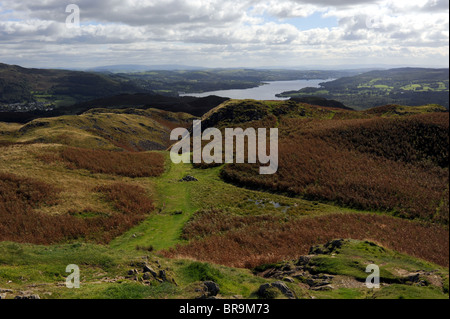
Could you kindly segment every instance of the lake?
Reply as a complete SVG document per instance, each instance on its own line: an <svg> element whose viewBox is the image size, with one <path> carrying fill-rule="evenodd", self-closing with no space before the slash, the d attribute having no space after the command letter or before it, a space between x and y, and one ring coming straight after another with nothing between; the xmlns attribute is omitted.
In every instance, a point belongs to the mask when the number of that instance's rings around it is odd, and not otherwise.
<svg viewBox="0 0 450 319"><path fill-rule="evenodd" d="M299 90L306 87L313 87L318 88L320 83L331 81L332 80L306 80L284 81L264 82L268 84L258 87L247 89L226 90L198 93L180 94L180 96L206 97L212 95L213 95L235 99L243 99L266 100L287 100L290 98L279 98L275 95L288 91Z"/></svg>

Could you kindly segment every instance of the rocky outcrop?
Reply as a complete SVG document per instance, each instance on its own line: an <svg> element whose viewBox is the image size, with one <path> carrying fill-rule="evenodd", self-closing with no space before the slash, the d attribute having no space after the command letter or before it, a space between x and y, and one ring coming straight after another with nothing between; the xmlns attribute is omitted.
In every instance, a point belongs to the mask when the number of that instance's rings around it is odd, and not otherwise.
<svg viewBox="0 0 450 319"><path fill-rule="evenodd" d="M170 276L167 269L162 269L162 268L158 261L156 260L157 270L151 265L146 262L139 262L131 263L131 267L132 266L138 267L138 269L130 269L127 273L126 278L146 284L151 284L152 281L156 281L160 283L167 282L172 284L177 285L176 281Z"/></svg>
<svg viewBox="0 0 450 319"><path fill-rule="evenodd" d="M143 270L144 274L150 274L155 278L159 277L158 276L158 274L152 269L154 268L152 268L148 265L144 265Z"/></svg>
<svg viewBox="0 0 450 319"><path fill-rule="evenodd" d="M198 182L198 178L197 180L195 177L188 175L186 176L180 180L178 181L183 182Z"/></svg>
<svg viewBox="0 0 450 319"><path fill-rule="evenodd" d="M286 284L280 281L270 284L265 284L261 285L257 292L257 295L261 298L268 299L272 299L276 298L279 294L280 293L286 297L290 299L296 299L296 297L294 293L288 288Z"/></svg>
<svg viewBox="0 0 450 319"><path fill-rule="evenodd" d="M0 293L13 293L13 290L9 289L6 289L0 288Z"/></svg>
<svg viewBox="0 0 450 319"><path fill-rule="evenodd" d="M315 269L314 263L312 262L314 258L320 255L330 255L339 253L339 251L348 241L341 239L331 241L324 245L315 246L310 248L310 254L305 256L301 256L298 260L277 265L271 268L267 268L259 272L255 270L256 274L268 279L276 279L281 280L280 282L285 285L282 281L290 283L297 281L308 286L310 290L317 291L324 291L334 289L333 280L335 276L328 274L319 274ZM262 295L267 294L265 292L269 287L263 287ZM289 298L284 292L284 294Z"/></svg>
<svg viewBox="0 0 450 319"><path fill-rule="evenodd" d="M333 253L337 253L342 247L346 242L349 242L349 240L339 239L338 240L334 240L329 242L324 245L320 245L312 247L310 250L309 255L329 255Z"/></svg>
<svg viewBox="0 0 450 319"><path fill-rule="evenodd" d="M196 298L199 299L215 299L218 295L220 291L220 288L218 284L212 281L206 281L202 283L202 288L198 291L202 293L200 297Z"/></svg>

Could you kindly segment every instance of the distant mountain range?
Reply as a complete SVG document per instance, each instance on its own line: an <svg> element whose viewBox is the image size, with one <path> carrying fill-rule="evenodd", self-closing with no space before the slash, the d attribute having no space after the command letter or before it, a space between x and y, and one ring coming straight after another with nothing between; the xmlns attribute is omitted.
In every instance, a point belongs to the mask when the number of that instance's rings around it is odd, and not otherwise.
<svg viewBox="0 0 450 319"><path fill-rule="evenodd" d="M264 70L293 70L308 71L312 70L327 71L346 70L356 72L366 72L378 70L387 70L391 69L413 67L410 65L399 65L377 64L352 64L330 65L284 66L273 66L245 67L205 67L176 64L146 65L136 64L120 64L116 65L99 66L88 68L56 68L59 69L67 69L76 71L122 73L136 73L150 71L190 71L213 70L234 70L241 69ZM437 66L413 66L416 68L448 68L448 66Z"/></svg>

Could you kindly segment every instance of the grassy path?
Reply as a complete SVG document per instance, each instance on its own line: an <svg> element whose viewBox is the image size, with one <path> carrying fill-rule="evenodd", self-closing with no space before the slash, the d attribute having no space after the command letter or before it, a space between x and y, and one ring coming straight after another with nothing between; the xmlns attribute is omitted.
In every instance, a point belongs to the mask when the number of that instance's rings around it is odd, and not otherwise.
<svg viewBox="0 0 450 319"><path fill-rule="evenodd" d="M197 210L222 209L235 214L279 214L292 217L351 212L356 211L330 205L312 202L298 198L291 198L280 195L245 189L224 182L220 177L220 167L208 169L196 169L190 164L173 164L168 158L166 171L161 177L149 179L154 189L157 210L142 223L111 242L111 247L115 249L135 250L137 246L145 248L151 247L156 251L167 249L183 242L181 235L184 226ZM198 178L198 182L178 182L188 174Z"/></svg>
<svg viewBox="0 0 450 319"><path fill-rule="evenodd" d="M179 164L177 165L170 163L167 172L159 178L155 179L156 197L158 210L154 214L141 224L133 228L123 235L114 240L111 244L112 248L125 249L135 249L136 246L147 247L151 246L156 250L160 250L169 248L180 242L180 236L183 227L197 209L190 199L190 188L195 187L195 183L178 182L183 177L191 173L193 169L191 164ZM182 212L182 214L173 214L176 212Z"/></svg>

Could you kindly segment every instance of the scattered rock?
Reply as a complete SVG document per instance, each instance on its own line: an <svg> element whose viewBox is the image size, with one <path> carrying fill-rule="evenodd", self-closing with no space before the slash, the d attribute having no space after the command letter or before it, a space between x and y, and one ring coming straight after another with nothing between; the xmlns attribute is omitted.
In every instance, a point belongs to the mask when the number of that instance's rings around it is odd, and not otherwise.
<svg viewBox="0 0 450 319"><path fill-rule="evenodd" d="M328 274L318 274L316 267L313 261L319 255L328 255L339 254L339 250L350 240L339 239L331 241L324 245L313 246L310 250L309 255L299 257L297 261L285 263L281 265L279 264L259 272L256 269L254 273L268 279L276 279L283 283L297 283L307 289L318 291L336 289L331 285L336 283L334 281L335 276ZM417 284L424 284L422 282L423 278L418 278L414 277L411 281ZM283 294L289 298L296 297L285 292L284 287L279 287ZM264 294L264 290L268 288L264 286L262 289L261 293Z"/></svg>
<svg viewBox="0 0 450 319"><path fill-rule="evenodd" d="M220 291L220 288L218 284L214 282L210 281L206 281L202 283L200 287L195 290L196 292L200 292L201 294L200 296L195 299L220 299L217 297Z"/></svg>
<svg viewBox="0 0 450 319"><path fill-rule="evenodd" d="M261 285L257 292L257 295L262 298L265 299L275 299L279 294L279 290L271 286L271 284L267 284L269 283Z"/></svg>
<svg viewBox="0 0 450 319"><path fill-rule="evenodd" d="M331 241L324 245L313 246L310 250L309 255L330 255L333 253L338 252L339 249L348 241L343 239L337 239L339 240L335 240Z"/></svg>
<svg viewBox="0 0 450 319"><path fill-rule="evenodd" d="M297 264L299 266L304 266L309 264L311 260L314 256L313 255L310 255L306 256L301 256L298 261Z"/></svg>
<svg viewBox="0 0 450 319"><path fill-rule="evenodd" d="M129 265L132 267L142 268L143 267L147 264L147 261L137 261L133 262Z"/></svg>
<svg viewBox="0 0 450 319"><path fill-rule="evenodd" d="M292 268L290 264L286 264L282 269L282 271L287 272L292 271Z"/></svg>
<svg viewBox="0 0 450 319"><path fill-rule="evenodd" d="M0 300L5 299L6 299L6 295L8 294L5 293L0 293Z"/></svg>
<svg viewBox="0 0 450 319"><path fill-rule="evenodd" d="M132 269L127 272L127 276L125 278L146 283L147 284L151 282L151 280L155 280L160 283L167 282L177 285L174 279L169 277L168 273L166 272L171 270L167 267L166 270L160 269L157 273L151 266L146 263L133 263L132 265L138 266L142 267L140 272L136 269ZM162 268L159 262L155 262L158 264L158 268Z"/></svg>
<svg viewBox="0 0 450 319"><path fill-rule="evenodd" d="M326 280L319 280L310 278L312 279L306 279L306 284L307 284L311 287L318 287L325 286L330 284L330 282Z"/></svg>
<svg viewBox="0 0 450 319"><path fill-rule="evenodd" d="M337 240L334 240L326 244L325 247L331 252L332 252L338 249L342 248L342 247L346 241L347 240L341 239Z"/></svg>
<svg viewBox="0 0 450 319"><path fill-rule="evenodd" d="M146 265L143 268L144 275L145 273L149 273L155 278L159 277L158 276L158 275L150 266Z"/></svg>
<svg viewBox="0 0 450 319"><path fill-rule="evenodd" d="M418 273L413 275L412 275L408 277L408 281L415 283L419 283L421 279L420 276L420 274Z"/></svg>
<svg viewBox="0 0 450 319"><path fill-rule="evenodd" d="M164 270L160 270L159 273L159 277L162 281L166 282L164 281L167 281L166 271Z"/></svg>
<svg viewBox="0 0 450 319"><path fill-rule="evenodd" d="M145 272L142 278L147 281L148 281L152 278L150 273L146 272L146 274Z"/></svg>
<svg viewBox="0 0 450 319"><path fill-rule="evenodd" d="M331 285L324 285L326 286L315 287L311 288L311 290L316 291L330 291L334 289L335 288Z"/></svg>
<svg viewBox="0 0 450 319"><path fill-rule="evenodd" d="M14 299L21 300L38 300L40 299L39 295L35 294L31 295L20 295L15 297Z"/></svg>
<svg viewBox="0 0 450 319"><path fill-rule="evenodd" d="M280 281L279 281L272 284L272 287L279 289L283 295L284 295L290 299L295 299L295 296L293 292L288 288L286 284Z"/></svg>
<svg viewBox="0 0 450 319"><path fill-rule="evenodd" d="M295 299L295 294L287 287L285 283L284 283L280 281L270 284L265 284L261 285L257 292L257 295L265 299L274 299L278 296L280 291L284 296L285 296L290 299Z"/></svg>
<svg viewBox="0 0 450 319"><path fill-rule="evenodd" d="M127 276L132 276L138 274L138 271L135 269L131 269L133 270L129 270L127 274L129 275Z"/></svg>
<svg viewBox="0 0 450 319"><path fill-rule="evenodd" d="M197 180L195 177L188 175L186 176L180 180L178 181L181 182L198 182L198 178Z"/></svg>
<svg viewBox="0 0 450 319"><path fill-rule="evenodd" d="M295 281L293 278L289 277L285 277L284 276L283 281L290 283L294 283Z"/></svg>
<svg viewBox="0 0 450 319"><path fill-rule="evenodd" d="M314 246L310 248L309 255L322 255L326 254L326 251L325 251L323 246L319 245L318 246Z"/></svg>
<svg viewBox="0 0 450 319"><path fill-rule="evenodd" d="M12 293L15 292L11 289L4 289L0 288L0 293Z"/></svg>
<svg viewBox="0 0 450 319"><path fill-rule="evenodd" d="M207 295L211 297L217 296L219 294L220 290L220 288L218 284L214 282L210 281L206 281L202 284L205 286Z"/></svg>
<svg viewBox="0 0 450 319"><path fill-rule="evenodd" d="M425 287L425 286L429 286L429 282L424 278L423 278L421 273L417 273L417 274L409 276L406 280L418 286ZM424 271L423 274L426 274Z"/></svg>

